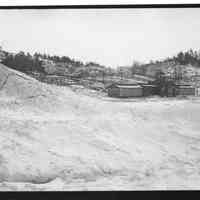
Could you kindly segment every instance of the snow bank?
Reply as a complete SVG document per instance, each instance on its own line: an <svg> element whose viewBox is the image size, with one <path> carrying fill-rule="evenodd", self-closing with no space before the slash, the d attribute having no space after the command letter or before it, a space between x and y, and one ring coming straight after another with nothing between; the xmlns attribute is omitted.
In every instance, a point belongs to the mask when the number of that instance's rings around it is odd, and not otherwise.
<svg viewBox="0 0 200 200"><path fill-rule="evenodd" d="M134 100L114 100L107 98L100 99L76 92L64 87L49 86L1 65L0 70L0 170L0 190L54 190L107 189L175 189L190 188L200 183L199 164L200 127L198 118L200 111L200 102L198 98L186 99L162 99L158 98Z"/></svg>
<svg viewBox="0 0 200 200"><path fill-rule="evenodd" d="M63 95L62 91L63 90L55 86L51 86L40 82L35 79L15 70L11 69L7 67L2 64L0 64L0 99L5 102L5 100L10 100L10 102L17 103L24 107L25 106L31 106L31 108L36 108L41 109L45 111L51 111L55 112L64 107L69 107L71 108L66 102L68 99L68 104L73 103L73 92L68 90L68 94ZM66 98L67 97L64 105L62 104L64 99L62 98Z"/></svg>

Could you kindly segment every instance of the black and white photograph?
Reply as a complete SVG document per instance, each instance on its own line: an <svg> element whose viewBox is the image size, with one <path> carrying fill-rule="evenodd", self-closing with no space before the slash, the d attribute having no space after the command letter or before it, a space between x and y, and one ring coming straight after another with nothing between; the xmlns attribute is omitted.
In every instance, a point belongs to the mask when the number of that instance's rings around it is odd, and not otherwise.
<svg viewBox="0 0 200 200"><path fill-rule="evenodd" d="M146 7L138 6L117 8L117 7L73 7L35 8L0 8L0 191L83 191L188 190L200 190L200 184L200 8L200 3L198 7Z"/></svg>

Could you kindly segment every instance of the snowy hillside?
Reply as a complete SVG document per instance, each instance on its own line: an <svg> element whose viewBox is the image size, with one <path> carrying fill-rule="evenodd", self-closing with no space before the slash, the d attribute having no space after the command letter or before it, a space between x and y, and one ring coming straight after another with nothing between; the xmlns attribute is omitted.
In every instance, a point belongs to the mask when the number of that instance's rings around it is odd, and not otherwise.
<svg viewBox="0 0 200 200"><path fill-rule="evenodd" d="M199 161L200 129L199 121L200 101L197 96L189 99L169 99L154 97L147 99L137 99L127 100L113 99L106 97L98 98L75 92L67 87L58 87L41 83L23 74L0 65L0 190L106 190L115 189L119 190L150 189L199 189L200 181L200 165Z"/></svg>
<svg viewBox="0 0 200 200"><path fill-rule="evenodd" d="M156 73L161 71L168 75L172 75L174 73L175 69L181 69L181 71L185 76L190 77L195 75L199 75L200 73L200 68L198 67L196 67L190 64L185 65L177 64L173 63L175 62L164 62L165 61L156 63L149 64L145 64L147 65L140 66L136 68L136 73L142 74L147 76L154 77L156 76Z"/></svg>

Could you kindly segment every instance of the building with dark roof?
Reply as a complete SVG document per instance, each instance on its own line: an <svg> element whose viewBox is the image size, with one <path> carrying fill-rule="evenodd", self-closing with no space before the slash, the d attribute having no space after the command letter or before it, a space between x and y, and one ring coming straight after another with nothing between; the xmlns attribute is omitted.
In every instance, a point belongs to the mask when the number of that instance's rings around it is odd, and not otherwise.
<svg viewBox="0 0 200 200"><path fill-rule="evenodd" d="M122 97L120 98L127 97L142 97L143 95L143 89L140 85L130 84L114 84L110 85L107 89L108 89L108 96L113 97Z"/></svg>

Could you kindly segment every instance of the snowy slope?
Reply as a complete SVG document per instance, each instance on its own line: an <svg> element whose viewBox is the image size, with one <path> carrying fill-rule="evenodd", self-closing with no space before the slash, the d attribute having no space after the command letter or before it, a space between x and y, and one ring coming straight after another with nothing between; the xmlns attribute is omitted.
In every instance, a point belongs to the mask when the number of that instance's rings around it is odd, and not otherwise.
<svg viewBox="0 0 200 200"><path fill-rule="evenodd" d="M182 99L161 99L156 97L148 99L116 100L109 98L97 98L73 92L70 88L46 85L17 72L0 65L1 90L0 98L0 190L95 190L116 189L120 190L135 189L176 189L199 188L200 179L199 163L200 127L198 118L200 110L200 102L198 98ZM12 74L8 79L4 78L10 73Z"/></svg>

